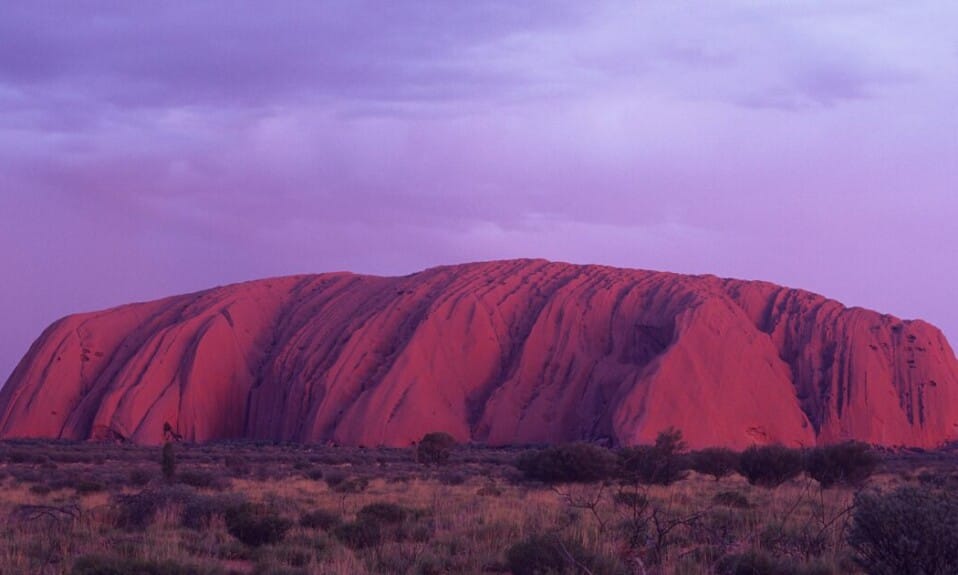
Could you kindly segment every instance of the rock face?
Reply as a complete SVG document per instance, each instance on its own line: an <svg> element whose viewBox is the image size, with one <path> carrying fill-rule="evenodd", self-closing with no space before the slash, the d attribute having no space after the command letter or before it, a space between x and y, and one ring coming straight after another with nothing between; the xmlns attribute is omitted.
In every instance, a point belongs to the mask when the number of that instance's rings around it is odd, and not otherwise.
<svg viewBox="0 0 958 575"><path fill-rule="evenodd" d="M645 271L522 260L440 267L404 277L388 278L338 273L264 280L64 318L45 330L0 392L0 437L100 438L121 437L145 444L162 442L166 422L189 441L237 438L406 446L431 431L447 431L460 440L507 444L606 438L616 444L647 443L668 425L681 429L691 446L723 445L736 448L774 442L800 446L853 439L884 445L935 446L958 438L958 362L942 334L933 326L843 305L814 294L763 283Z"/></svg>

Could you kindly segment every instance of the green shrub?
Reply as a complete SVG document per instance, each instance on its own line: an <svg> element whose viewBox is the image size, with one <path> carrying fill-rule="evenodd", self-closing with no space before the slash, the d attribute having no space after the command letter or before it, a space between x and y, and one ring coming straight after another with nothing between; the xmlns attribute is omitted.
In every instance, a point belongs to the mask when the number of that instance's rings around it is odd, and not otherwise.
<svg viewBox="0 0 958 575"><path fill-rule="evenodd" d="M958 573L958 493L933 491L929 488L905 486L887 494L861 493L856 497L852 523L848 536L848 542L855 552L857 560L868 575L942 575Z"/></svg>
<svg viewBox="0 0 958 575"><path fill-rule="evenodd" d="M522 454L517 461L517 466L525 478L548 483L590 483L610 479L615 468L614 456L606 449L586 443L572 443L550 447L539 451L530 451Z"/></svg>
<svg viewBox="0 0 958 575"><path fill-rule="evenodd" d="M745 450L741 455L740 459L739 472L747 479L750 484L764 487L773 488L799 476L803 470L803 458L800 451L780 445L768 445L766 446L753 446Z"/></svg>
<svg viewBox="0 0 958 575"><path fill-rule="evenodd" d="M241 477L249 475L251 472L251 467L247 461L246 457L240 455L232 454L226 456L224 459L224 465L233 477Z"/></svg>
<svg viewBox="0 0 958 575"><path fill-rule="evenodd" d="M332 470L325 474L324 479L326 483L331 489L335 489L337 485L347 480L348 479L348 475L342 471L338 470Z"/></svg>
<svg viewBox="0 0 958 575"><path fill-rule="evenodd" d="M534 536L519 542L510 547L506 553L507 565L512 575L530 575L574 573L576 568L564 550L563 543L554 537Z"/></svg>
<svg viewBox="0 0 958 575"><path fill-rule="evenodd" d="M214 516L225 516L229 510L243 505L247 503L242 496L234 495L224 495L212 496L196 494L191 494L182 503L180 522L182 526L191 529L205 529Z"/></svg>
<svg viewBox="0 0 958 575"><path fill-rule="evenodd" d="M407 509L397 504L386 502L377 502L366 505L357 512L357 521L367 521L380 524L397 524L401 523L411 516L411 512Z"/></svg>
<svg viewBox="0 0 958 575"><path fill-rule="evenodd" d="M691 456L691 461L692 469L698 473L712 476L717 481L735 472L739 465L739 454L731 449L717 447L704 449L694 452Z"/></svg>
<svg viewBox="0 0 958 575"><path fill-rule="evenodd" d="M423 512L406 508L397 504L386 502L377 502L366 505L357 512L356 523L368 527L375 527L380 539L394 541L405 541L410 540L418 542L428 541L433 536L434 524L418 521L424 516Z"/></svg>
<svg viewBox="0 0 958 575"><path fill-rule="evenodd" d="M303 514L300 518L299 522L300 526L310 529L319 529L328 531L341 523L340 516L332 512L323 509L319 509Z"/></svg>
<svg viewBox="0 0 958 575"><path fill-rule="evenodd" d="M369 485L369 479L362 477L354 477L338 483L331 488L338 493L351 494L360 493L366 490Z"/></svg>
<svg viewBox="0 0 958 575"><path fill-rule="evenodd" d="M113 496L112 502L116 515L115 526L123 530L143 529L152 523L159 509L173 501L184 500L189 495L181 493L176 493L165 489L163 490L147 490L132 494L118 494Z"/></svg>
<svg viewBox="0 0 958 575"><path fill-rule="evenodd" d="M115 512L115 526L126 530L146 528L153 521L158 511L164 507L175 505L181 508L180 522L183 526L192 529L200 529L205 527L213 515L225 515L228 509L242 505L246 501L239 495L223 495L211 496L201 495L186 486L173 485L155 489L149 489L133 494L115 494L112 499L112 505Z"/></svg>
<svg viewBox="0 0 958 575"><path fill-rule="evenodd" d="M94 556L86 556L78 559L70 572L71 575L219 575L224 572L218 568L213 568L179 564L171 561L147 561L116 557Z"/></svg>
<svg viewBox="0 0 958 575"><path fill-rule="evenodd" d="M86 495L101 492L106 489L106 485L99 481L84 478L76 481L74 487L77 493L81 495Z"/></svg>
<svg viewBox="0 0 958 575"><path fill-rule="evenodd" d="M365 491L369 483L368 479L360 477L351 478L345 473L339 470L332 470L325 474L324 480L331 490L340 493L359 493Z"/></svg>
<svg viewBox="0 0 958 575"><path fill-rule="evenodd" d="M179 472L176 477L177 482L193 487L221 491L225 489L229 486L229 481L210 472L202 469L190 468L192 469L184 469Z"/></svg>
<svg viewBox="0 0 958 575"><path fill-rule="evenodd" d="M649 503L649 500L646 494L636 491L619 491L614 494L612 498L613 502L619 506L635 509L646 507Z"/></svg>
<svg viewBox="0 0 958 575"><path fill-rule="evenodd" d="M287 532L292 526L292 522L267 509L247 503L228 509L225 514L227 529L232 536L246 545L253 547L278 543L283 540Z"/></svg>
<svg viewBox="0 0 958 575"><path fill-rule="evenodd" d="M589 552L576 542L559 538L553 535L540 536L534 535L512 545L506 552L506 566L513 575L559 575L585 573L596 575L624 575L628 573L624 566L613 558L605 557Z"/></svg>
<svg viewBox="0 0 958 575"><path fill-rule="evenodd" d="M746 495L736 491L724 491L716 493L711 500L717 504L735 508L744 509L750 507L750 503Z"/></svg>
<svg viewBox="0 0 958 575"><path fill-rule="evenodd" d="M35 483L44 481L46 474L36 469L11 469L10 473L18 483ZM70 478L66 480L67 486L72 486L74 479Z"/></svg>
<svg viewBox="0 0 958 575"><path fill-rule="evenodd" d="M478 489L476 493L478 496L489 497L500 497L503 493L502 489L501 489L494 484L488 484Z"/></svg>
<svg viewBox="0 0 958 575"><path fill-rule="evenodd" d="M145 486L152 480L154 473L147 469L143 468L137 468L130 471L128 478L129 483L134 486L141 487Z"/></svg>
<svg viewBox="0 0 958 575"><path fill-rule="evenodd" d="M814 448L806 454L805 469L811 477L818 481L823 488L827 488L838 485L860 486L873 474L879 463L879 458L866 444L854 442L845 443Z"/></svg>
<svg viewBox="0 0 958 575"><path fill-rule="evenodd" d="M37 495L45 495L49 494L52 490L48 485L41 483L33 484L29 489L30 492Z"/></svg>
<svg viewBox="0 0 958 575"><path fill-rule="evenodd" d="M779 558L771 555L764 551L751 550L744 553L724 556L716 565L715 570L716 575L832 575L836 572L828 566L817 561L805 564L799 563L793 559Z"/></svg>
<svg viewBox="0 0 958 575"><path fill-rule="evenodd" d="M378 524L366 521L353 521L355 522L344 523L333 528L332 533L334 537L346 546L355 550L359 550L377 546L381 544L383 538L381 529Z"/></svg>
<svg viewBox="0 0 958 575"><path fill-rule="evenodd" d="M282 565L269 561L259 561L250 575L312 575L312 572L302 567Z"/></svg>
<svg viewBox="0 0 958 575"><path fill-rule="evenodd" d="M176 461L173 444L169 442L164 444L162 451L161 466L163 475L168 482L172 482L175 474L176 466Z"/></svg>
<svg viewBox="0 0 958 575"><path fill-rule="evenodd" d="M425 435L420 441L417 446L416 453L417 461L426 464L441 464L445 463L449 460L457 442L450 434L442 432L433 432Z"/></svg>
<svg viewBox="0 0 958 575"><path fill-rule="evenodd" d="M789 564L775 558L765 552L759 551L750 551L745 553L728 555L722 558L716 565L715 571L719 575L788 575L792 573Z"/></svg>
<svg viewBox="0 0 958 575"><path fill-rule="evenodd" d="M6 458L9 463L17 464L30 463L38 463L42 461L41 456L24 451L18 451L14 450L7 453Z"/></svg>
<svg viewBox="0 0 958 575"><path fill-rule="evenodd" d="M449 472L439 475L438 479L441 484L451 486L463 485L468 479L466 475L460 472Z"/></svg>

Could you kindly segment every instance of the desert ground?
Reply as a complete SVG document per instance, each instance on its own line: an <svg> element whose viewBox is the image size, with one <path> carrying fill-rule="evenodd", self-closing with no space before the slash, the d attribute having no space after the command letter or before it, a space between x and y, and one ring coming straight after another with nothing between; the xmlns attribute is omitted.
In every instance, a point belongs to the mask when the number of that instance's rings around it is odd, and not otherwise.
<svg viewBox="0 0 958 575"><path fill-rule="evenodd" d="M219 443L202 445L174 444L166 448L116 444L21 440L0 442L0 513L4 518L0 540L0 574L193 574L536 573L647 574L744 573L824 574L877 572L848 540L857 523L870 520L861 514L861 498L906 491L953 502L958 478L958 458L952 452L883 452L872 475L856 485L835 484L825 488L805 471L775 487L753 485L736 472L717 478L693 471L682 472L668 485L625 480L619 475L560 477L535 476L520 460L542 450L455 447L447 460L425 457L415 449L369 449L291 444ZM880 520L882 526L915 519L897 516ZM947 573L949 557L937 558L945 570L914 572ZM910 533L924 527L905 525Z"/></svg>

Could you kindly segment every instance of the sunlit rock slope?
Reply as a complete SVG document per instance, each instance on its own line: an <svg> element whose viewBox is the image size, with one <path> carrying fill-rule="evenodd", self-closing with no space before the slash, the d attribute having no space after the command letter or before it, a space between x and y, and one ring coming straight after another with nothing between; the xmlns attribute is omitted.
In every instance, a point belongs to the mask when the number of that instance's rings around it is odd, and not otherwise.
<svg viewBox="0 0 958 575"><path fill-rule="evenodd" d="M429 431L444 430L463 441L505 444L592 440L624 444L647 442L668 425L681 429L691 446L779 443L802 445L856 439L877 444L933 446L958 438L958 362L941 332L931 325L843 305L814 294L767 283L519 259L443 267L395 278L336 273L262 280L63 318L48 328L34 344L0 392L0 437L123 438L142 443L162 442L165 422L189 440L246 438L367 445L407 446Z"/></svg>

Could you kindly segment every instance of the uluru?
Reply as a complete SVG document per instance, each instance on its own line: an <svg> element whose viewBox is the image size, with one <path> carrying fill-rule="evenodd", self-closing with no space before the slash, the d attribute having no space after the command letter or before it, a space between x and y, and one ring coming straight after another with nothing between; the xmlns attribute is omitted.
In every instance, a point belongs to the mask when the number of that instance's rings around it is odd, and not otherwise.
<svg viewBox="0 0 958 575"><path fill-rule="evenodd" d="M166 424L188 441L243 439L405 447L432 431L446 431L461 441L494 445L548 443L581 440L627 445L648 442L665 427L680 428L691 447L781 443L795 447L854 440L880 445L933 447L958 439L958 362L944 335L934 326L845 305L815 294L762 282L531 260L512 260L438 267L398 278L336 273L266 279L67 317L51 325L30 348L0 392L0 438L122 439L149 445L163 441Z"/></svg>

